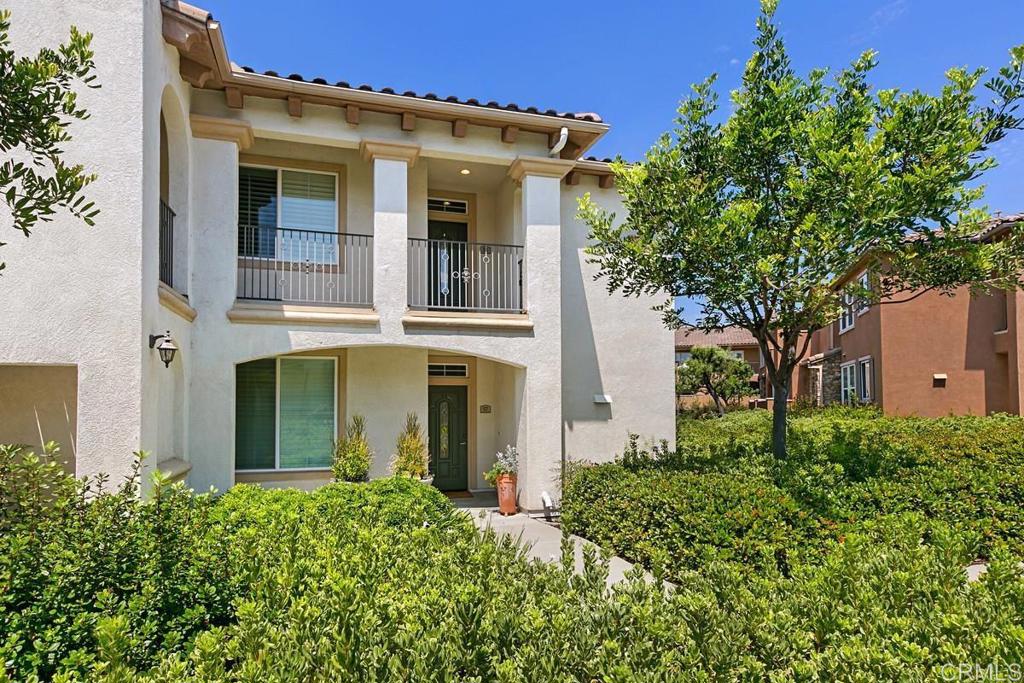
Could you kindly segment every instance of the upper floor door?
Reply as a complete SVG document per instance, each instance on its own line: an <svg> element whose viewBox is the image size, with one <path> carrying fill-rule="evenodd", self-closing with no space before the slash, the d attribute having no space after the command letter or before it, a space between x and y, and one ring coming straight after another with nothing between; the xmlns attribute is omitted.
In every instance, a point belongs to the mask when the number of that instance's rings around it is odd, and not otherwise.
<svg viewBox="0 0 1024 683"><path fill-rule="evenodd" d="M470 272L467 244L468 238L468 226L466 222L435 220L428 220L428 255L429 263L428 306L432 308L465 308L468 304L467 278L462 274Z"/></svg>

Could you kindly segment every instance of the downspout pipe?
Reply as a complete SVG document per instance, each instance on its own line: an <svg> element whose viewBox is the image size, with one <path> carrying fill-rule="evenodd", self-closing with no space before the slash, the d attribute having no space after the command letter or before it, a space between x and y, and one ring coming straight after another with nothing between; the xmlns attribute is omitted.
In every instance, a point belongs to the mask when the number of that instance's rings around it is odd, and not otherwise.
<svg viewBox="0 0 1024 683"><path fill-rule="evenodd" d="M549 156L553 158L557 158L562 150L565 146L568 140L568 128L563 126L560 130L559 137L556 143L549 151Z"/></svg>

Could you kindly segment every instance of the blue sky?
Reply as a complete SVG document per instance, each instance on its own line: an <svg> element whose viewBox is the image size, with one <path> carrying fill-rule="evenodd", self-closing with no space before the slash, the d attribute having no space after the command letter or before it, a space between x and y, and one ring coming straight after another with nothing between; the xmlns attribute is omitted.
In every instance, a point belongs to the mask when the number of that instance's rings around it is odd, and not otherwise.
<svg viewBox="0 0 1024 683"><path fill-rule="evenodd" d="M743 63L750 54L758 5L755 0L641 2L520 0L516 4L462 0L433 3L391 1L363 2L315 2L311 0L194 0L223 22L230 58L253 68L393 88L576 111L597 111L613 128L588 154L638 159L662 131L670 127L676 105L692 84L717 71L721 95L738 85ZM815 66L843 67L867 47L878 51L880 64L872 80L877 87L939 89L946 69L953 65L998 67L1007 61L1007 48L1024 40L1024 2L1013 0L782 0L778 15L795 66L802 73ZM1023 131L1004 140L995 151L1001 165L986 177L988 208L1007 212L1024 211L1024 135Z"/></svg>

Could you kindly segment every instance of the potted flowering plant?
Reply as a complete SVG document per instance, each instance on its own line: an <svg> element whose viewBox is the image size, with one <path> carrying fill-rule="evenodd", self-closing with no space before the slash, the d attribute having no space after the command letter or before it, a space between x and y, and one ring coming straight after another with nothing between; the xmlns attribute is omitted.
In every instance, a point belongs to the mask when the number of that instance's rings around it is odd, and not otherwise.
<svg viewBox="0 0 1024 683"><path fill-rule="evenodd" d="M518 452L515 446L507 445L505 451L497 453L495 463L484 475L486 481L496 487L499 504L499 512L504 515L511 515L517 513L517 488Z"/></svg>

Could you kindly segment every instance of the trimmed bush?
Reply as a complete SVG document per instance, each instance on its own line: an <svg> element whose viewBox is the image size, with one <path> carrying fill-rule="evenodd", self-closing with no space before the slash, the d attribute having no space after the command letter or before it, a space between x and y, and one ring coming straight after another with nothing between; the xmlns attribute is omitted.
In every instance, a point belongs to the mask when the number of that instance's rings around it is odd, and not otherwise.
<svg viewBox="0 0 1024 683"><path fill-rule="evenodd" d="M439 491L409 480L381 479L364 485L330 484L309 495L296 490L268 491L252 486L237 486L219 498L191 493L180 484L171 486L155 481L150 498L139 498L138 460L133 475L117 489L104 479L78 481L65 475L52 450L40 456L17 447L0 446L0 682L5 669L11 680L50 679L56 674L81 675L95 667L95 655L115 624L125 635L118 640L117 660L125 666L145 669L170 652L190 651L197 633L236 621L236 601L248 595L264 573L273 572L295 546L299 528L316 533L320 522L368 530L386 528L406 532L428 525L443 528L468 525Z"/></svg>
<svg viewBox="0 0 1024 683"><path fill-rule="evenodd" d="M724 543L708 543L700 571L677 570L675 588L645 580L639 568L609 591L606 563L586 551L582 574L575 574L573 546L564 538L561 564L528 561L516 542L477 530L441 493L410 478L390 478L363 484L334 483L311 493L238 486L216 499L158 483L152 499L138 500L132 481L113 493L70 480L51 461L8 449L0 462L0 681L131 683L278 681L599 681L696 680L852 681L937 679L945 667L968 663L1006 668L1024 654L1024 581L1016 557L995 541L989 570L979 582L968 584L962 567L974 556L978 540L918 514L880 515L837 543L824 542L819 563L795 562L786 570L756 549L789 546L780 529L815 535L816 528L792 517L792 504L782 497L748 515L730 517ZM691 503L693 525L757 499L771 501L771 481L751 470L737 493L728 492L724 473L671 471L660 448L657 462L634 455L620 474L638 478L657 474L721 478L713 497ZM742 562L763 566L757 574L743 569ZM667 563L653 563L660 576Z"/></svg>
<svg viewBox="0 0 1024 683"><path fill-rule="evenodd" d="M628 559L649 566L664 565L670 576L678 576L682 570L696 568L717 560L726 560L761 569L777 568L787 572L791 558L802 552L820 553L822 543L836 536L827 528L822 528L816 518L802 510L795 500L766 477L760 475L632 470L618 464L583 469L574 476L563 500L563 521L567 528Z"/></svg>
<svg viewBox="0 0 1024 683"><path fill-rule="evenodd" d="M178 681L503 681L792 680L865 681L937 679L941 666L970 662L1003 665L1020 661L1024 620L1024 583L1014 562L1001 553L981 582L967 584L961 566L970 554L955 536L940 531L921 544L924 527L916 519L889 520L847 540L819 566L803 565L788 579L773 573L753 577L737 571L735 564L714 562L701 573L685 572L678 587L667 592L637 575L607 592L605 566L588 556L582 577L574 575L568 546L561 566L526 562L515 544L478 534L468 526L371 529L330 515L327 523L298 523L285 547L259 546L263 561L274 570L261 572L249 597L237 603L237 623L200 634L191 653L172 653L148 673L121 664L119 654L132 635L116 617L101 622L101 649L93 680L151 683Z"/></svg>
<svg viewBox="0 0 1024 683"><path fill-rule="evenodd" d="M232 602L240 593L229 550L211 533L214 502L210 495L194 495L180 485L170 486L156 481L151 498L143 502L138 495L138 459L131 478L116 487L103 478L78 481L64 474L51 447L42 457L18 447L0 446L0 664L15 681L29 680L34 674L47 681L57 672L80 673L91 669L95 661L96 630L103 618L116 617L133 635L120 654L126 663L146 667L159 654L184 648L199 631L228 623L232 618Z"/></svg>
<svg viewBox="0 0 1024 683"><path fill-rule="evenodd" d="M770 455L770 414L766 411L737 412L716 420L680 421L677 451L644 453L629 445L619 463L575 469L563 495L563 521L570 530L649 566L664 561L673 576L683 569L699 567L714 557L762 570L773 565L784 570L795 562L819 562L829 543L840 539L881 514L912 512L941 521L975 539L977 553L985 557L997 543L1005 543L1016 552L1024 552L1024 419L1013 417L956 417L937 419L884 417L870 409L833 409L799 414L790 422L789 459L779 462Z"/></svg>
<svg viewBox="0 0 1024 683"><path fill-rule="evenodd" d="M335 442L331 468L335 481L356 482L362 482L367 479L369 472L373 454L366 437L365 419L360 415L354 415L347 426L344 434Z"/></svg>
<svg viewBox="0 0 1024 683"><path fill-rule="evenodd" d="M429 473L429 456L427 444L418 417L415 413L408 413L406 423L397 440L395 453L392 460L391 468L394 475L420 479L426 477Z"/></svg>

